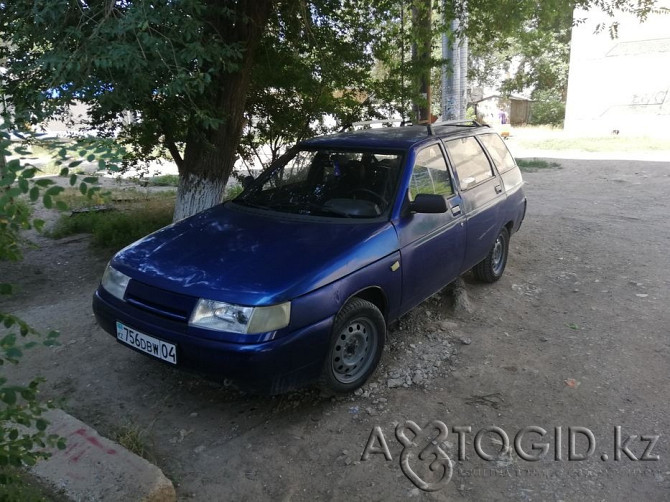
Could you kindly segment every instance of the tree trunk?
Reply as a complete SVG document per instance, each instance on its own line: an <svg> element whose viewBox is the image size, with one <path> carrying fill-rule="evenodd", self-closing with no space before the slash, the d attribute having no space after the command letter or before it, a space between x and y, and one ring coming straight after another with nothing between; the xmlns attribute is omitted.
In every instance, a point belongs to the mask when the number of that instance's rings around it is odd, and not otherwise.
<svg viewBox="0 0 670 502"><path fill-rule="evenodd" d="M219 127L212 129L190 131L184 153L184 158L179 167L180 178L174 216L176 221L208 208L222 201L226 184L234 166L237 149L243 126L245 105L249 86L255 50L266 26L273 0L237 0L237 19L246 21L237 22L232 27L228 19L216 27L219 33L224 33L232 40L244 43L245 51L238 72L221 75L212 85L216 86L217 92L212 106L221 111L223 122ZM216 4L217 0L210 0Z"/></svg>
<svg viewBox="0 0 670 502"><path fill-rule="evenodd" d="M173 220L177 221L192 215L215 205L222 201L223 194L225 190L226 181L219 179L210 179L192 174L188 173L184 173L179 176L177 195Z"/></svg>

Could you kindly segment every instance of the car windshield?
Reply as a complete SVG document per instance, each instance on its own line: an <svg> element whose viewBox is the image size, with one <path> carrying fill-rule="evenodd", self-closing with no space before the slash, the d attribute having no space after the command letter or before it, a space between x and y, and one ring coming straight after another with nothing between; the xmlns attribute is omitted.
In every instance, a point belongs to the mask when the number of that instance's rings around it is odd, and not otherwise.
<svg viewBox="0 0 670 502"><path fill-rule="evenodd" d="M396 152L359 151L326 149L294 149L267 170L234 201L243 205L274 211L307 215L346 218L375 218L381 216L391 207L403 154Z"/></svg>

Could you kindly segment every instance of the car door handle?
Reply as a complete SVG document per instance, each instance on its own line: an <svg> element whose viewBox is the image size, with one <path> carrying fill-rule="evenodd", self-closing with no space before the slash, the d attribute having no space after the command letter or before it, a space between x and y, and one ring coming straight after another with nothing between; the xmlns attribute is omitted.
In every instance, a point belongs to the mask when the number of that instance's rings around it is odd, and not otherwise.
<svg viewBox="0 0 670 502"><path fill-rule="evenodd" d="M495 191L498 195L499 194L502 192L502 186L500 185L496 185L495 187Z"/></svg>
<svg viewBox="0 0 670 502"><path fill-rule="evenodd" d="M451 211L454 216L457 216L461 214L461 209L459 205L455 205L451 207Z"/></svg>

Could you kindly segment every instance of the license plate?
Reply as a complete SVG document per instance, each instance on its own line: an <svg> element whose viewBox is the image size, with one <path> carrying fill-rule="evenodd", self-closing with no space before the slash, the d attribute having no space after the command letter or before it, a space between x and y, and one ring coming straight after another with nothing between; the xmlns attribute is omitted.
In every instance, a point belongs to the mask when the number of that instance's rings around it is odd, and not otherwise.
<svg viewBox="0 0 670 502"><path fill-rule="evenodd" d="M177 364L176 351L176 346L156 338L134 330L117 321L116 323L117 339L121 342L137 349L149 355L168 362L172 364Z"/></svg>

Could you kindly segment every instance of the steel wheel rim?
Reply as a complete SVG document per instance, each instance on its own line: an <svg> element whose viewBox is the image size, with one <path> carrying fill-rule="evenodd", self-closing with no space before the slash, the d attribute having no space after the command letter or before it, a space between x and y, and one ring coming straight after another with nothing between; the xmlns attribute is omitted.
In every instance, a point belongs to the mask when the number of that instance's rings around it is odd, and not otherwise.
<svg viewBox="0 0 670 502"><path fill-rule="evenodd" d="M505 256L504 249L504 238L501 234L495 242L492 254L492 267L493 271L496 275L500 273L504 265L504 260Z"/></svg>
<svg viewBox="0 0 670 502"><path fill-rule="evenodd" d="M331 361L334 376L340 382L346 384L354 382L367 372L374 357L374 348L377 342L378 334L374 325L370 320L363 318L358 318L351 321L340 330L332 352Z"/></svg>

